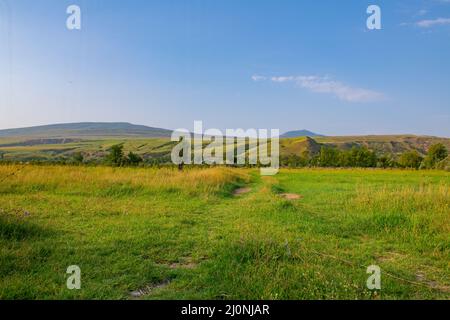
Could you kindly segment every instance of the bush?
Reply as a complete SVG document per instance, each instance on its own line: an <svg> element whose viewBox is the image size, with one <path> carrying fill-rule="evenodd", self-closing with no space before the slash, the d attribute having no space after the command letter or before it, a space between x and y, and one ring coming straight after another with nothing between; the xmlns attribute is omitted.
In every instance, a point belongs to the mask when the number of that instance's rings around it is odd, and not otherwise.
<svg viewBox="0 0 450 320"><path fill-rule="evenodd" d="M128 165L134 166L138 166L139 164L143 162L143 158L138 155L132 152L129 152L129 153L126 159L125 158L125 163Z"/></svg>
<svg viewBox="0 0 450 320"><path fill-rule="evenodd" d="M423 159L416 150L412 151L409 151L404 153L400 156L399 163L400 166L406 168L412 168L417 169L419 168L421 164Z"/></svg>
<svg viewBox="0 0 450 320"><path fill-rule="evenodd" d="M80 152L78 152L73 155L73 162L77 164L82 164L84 160L84 157L82 153Z"/></svg>
<svg viewBox="0 0 450 320"><path fill-rule="evenodd" d="M389 155L383 155L377 159L377 167L380 168L391 168L396 166L395 160Z"/></svg>
<svg viewBox="0 0 450 320"><path fill-rule="evenodd" d="M450 156L445 159L441 161L436 164L435 168L441 170L450 171Z"/></svg>
<svg viewBox="0 0 450 320"><path fill-rule="evenodd" d="M324 167L338 167L340 164L339 157L340 159L340 151L336 149L327 147L322 147L318 158L318 165Z"/></svg>
<svg viewBox="0 0 450 320"><path fill-rule="evenodd" d="M435 168L437 164L447 158L448 154L448 152L445 146L441 143L439 143L432 145L429 149L427 155L424 160L422 164L422 168L430 169Z"/></svg>

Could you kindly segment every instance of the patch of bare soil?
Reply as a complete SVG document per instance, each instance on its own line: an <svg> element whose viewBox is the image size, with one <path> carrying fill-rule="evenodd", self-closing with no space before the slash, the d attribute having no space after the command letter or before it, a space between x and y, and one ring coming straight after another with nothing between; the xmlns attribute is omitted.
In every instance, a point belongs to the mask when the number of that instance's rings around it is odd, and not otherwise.
<svg viewBox="0 0 450 320"><path fill-rule="evenodd" d="M380 262L389 262L405 259L407 256L403 254L395 252L387 252L383 255L376 258Z"/></svg>
<svg viewBox="0 0 450 320"><path fill-rule="evenodd" d="M450 288L447 286L442 285L434 281L428 280L423 272L418 272L416 275L416 280L426 285L431 288L444 292L448 293L450 292Z"/></svg>
<svg viewBox="0 0 450 320"><path fill-rule="evenodd" d="M194 262L192 258L188 257L181 259L181 261L179 262L173 263L168 266L172 269L193 269L197 267L197 263Z"/></svg>
<svg viewBox="0 0 450 320"><path fill-rule="evenodd" d="M281 197L287 200L297 200L302 198L304 197L298 194L288 193L283 193L279 195L281 196Z"/></svg>
<svg viewBox="0 0 450 320"><path fill-rule="evenodd" d="M135 299L141 298L143 296L151 294L154 290L166 287L170 282L170 280L165 280L165 281L155 284L151 284L143 288L137 290L130 293L130 296Z"/></svg>
<svg viewBox="0 0 450 320"><path fill-rule="evenodd" d="M236 196L242 195L250 192L251 190L251 188L247 187L242 187L244 188L239 188L235 190L234 189L233 195Z"/></svg>

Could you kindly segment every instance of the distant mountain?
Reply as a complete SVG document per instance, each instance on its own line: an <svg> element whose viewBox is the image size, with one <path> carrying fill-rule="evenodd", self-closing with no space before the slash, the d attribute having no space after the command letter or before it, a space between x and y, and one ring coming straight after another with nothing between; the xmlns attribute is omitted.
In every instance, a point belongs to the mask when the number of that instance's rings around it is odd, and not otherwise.
<svg viewBox="0 0 450 320"><path fill-rule="evenodd" d="M81 123L77 123L57 124L38 126L23 128L0 130L0 137L26 137L51 138L72 138L77 137L81 138L86 137L148 137L170 137L172 132L171 130L149 127L142 125L137 125L121 122L114 123L96 122L83 122Z"/></svg>
<svg viewBox="0 0 450 320"><path fill-rule="evenodd" d="M306 130L297 130L295 131L290 131L285 133L280 136L280 138L287 138L306 137L323 137L323 135L319 134Z"/></svg>

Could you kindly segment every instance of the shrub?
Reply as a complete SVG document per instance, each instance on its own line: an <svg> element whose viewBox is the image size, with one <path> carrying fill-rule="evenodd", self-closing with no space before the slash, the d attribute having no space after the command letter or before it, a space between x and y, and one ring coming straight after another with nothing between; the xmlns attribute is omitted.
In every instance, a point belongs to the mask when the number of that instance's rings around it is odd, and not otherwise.
<svg viewBox="0 0 450 320"><path fill-rule="evenodd" d="M427 155L424 160L422 166L424 168L430 169L433 168L440 162L447 158L448 154L448 152L445 146L441 143L439 143L432 145L429 149Z"/></svg>
<svg viewBox="0 0 450 320"><path fill-rule="evenodd" d="M400 166L406 168L411 168L418 169L420 166L423 159L416 150L412 151L409 151L404 153L400 156L399 163Z"/></svg>
<svg viewBox="0 0 450 320"><path fill-rule="evenodd" d="M84 159L84 157L82 153L80 152L78 152L73 155L73 162L77 164L79 164L83 163Z"/></svg>
<svg viewBox="0 0 450 320"><path fill-rule="evenodd" d="M134 166L138 166L139 164L143 162L143 158L138 155L132 152L129 152L129 153L126 159L125 158L125 163L128 165Z"/></svg>

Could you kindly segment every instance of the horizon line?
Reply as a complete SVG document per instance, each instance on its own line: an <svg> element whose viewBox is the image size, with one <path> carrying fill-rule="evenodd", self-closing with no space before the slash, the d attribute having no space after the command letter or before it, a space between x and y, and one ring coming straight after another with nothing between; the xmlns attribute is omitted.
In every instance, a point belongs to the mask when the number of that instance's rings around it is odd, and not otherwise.
<svg viewBox="0 0 450 320"><path fill-rule="evenodd" d="M0 128L0 132L5 131L14 130L18 130L52 126L63 125L86 124L126 124L128 125L145 127L151 129L157 129L169 131L175 131L179 129L172 129L156 126L144 124L138 124L126 121L78 121L74 122L61 122L53 123L41 124L26 126L15 127L5 128ZM427 134L411 133L367 133L337 134L328 134L316 133L315 131L307 129L293 129L291 130L287 130L282 133L280 133L280 137L288 133L299 131L308 131L319 137L347 137L370 136L405 136L428 137L441 138L450 139L450 136L440 136ZM253 129L262 129L260 128L250 128ZM239 129L238 127L233 129ZM284 137L288 139L290 137ZM305 137L309 135L305 135Z"/></svg>

